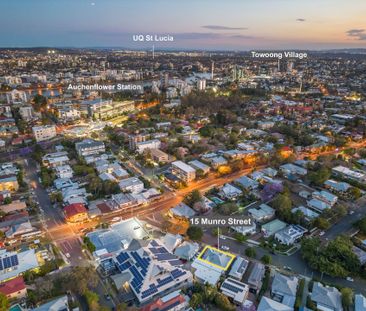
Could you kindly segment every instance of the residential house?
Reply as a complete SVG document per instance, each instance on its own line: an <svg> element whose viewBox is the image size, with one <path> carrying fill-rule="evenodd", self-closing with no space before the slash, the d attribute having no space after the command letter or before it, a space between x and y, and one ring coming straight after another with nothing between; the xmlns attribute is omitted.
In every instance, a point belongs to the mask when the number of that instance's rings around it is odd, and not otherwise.
<svg viewBox="0 0 366 311"><path fill-rule="evenodd" d="M296 299L296 295L299 282L298 278L294 276L289 276L282 274L278 272L275 272L274 278L272 283L271 290L272 297L277 301L281 303L290 307L294 307Z"/></svg>
<svg viewBox="0 0 366 311"><path fill-rule="evenodd" d="M321 282L314 282L312 292L310 298L316 305L317 309L324 311L343 311L342 302L342 296L340 292L337 288L328 286L324 286Z"/></svg>
<svg viewBox="0 0 366 311"><path fill-rule="evenodd" d="M293 244L303 237L304 233L308 230L298 225L290 225L276 232L274 236L276 240L283 244L287 245L291 245Z"/></svg>

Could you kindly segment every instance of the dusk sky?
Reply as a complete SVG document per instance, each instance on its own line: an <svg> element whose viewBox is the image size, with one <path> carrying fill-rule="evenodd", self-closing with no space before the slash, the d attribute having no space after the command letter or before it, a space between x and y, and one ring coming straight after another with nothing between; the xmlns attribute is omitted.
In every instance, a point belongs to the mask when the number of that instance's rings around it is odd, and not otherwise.
<svg viewBox="0 0 366 311"><path fill-rule="evenodd" d="M168 34L174 36L174 42L164 43L155 43L155 48L216 49L239 50L268 49L318 49L341 48L366 48L366 0L208 0L57 0L0 0L0 47L28 47L39 46L62 47L115 47L142 48L151 46L151 44L133 42L132 34Z"/></svg>

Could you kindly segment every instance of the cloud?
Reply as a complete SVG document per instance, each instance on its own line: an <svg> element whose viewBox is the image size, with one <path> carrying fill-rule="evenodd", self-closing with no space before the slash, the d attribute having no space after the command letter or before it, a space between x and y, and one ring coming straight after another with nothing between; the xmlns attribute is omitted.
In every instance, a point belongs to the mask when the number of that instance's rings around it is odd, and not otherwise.
<svg viewBox="0 0 366 311"><path fill-rule="evenodd" d="M297 18L296 21L299 22L304 22L307 20L303 18Z"/></svg>
<svg viewBox="0 0 366 311"><path fill-rule="evenodd" d="M245 27L231 27L219 25L205 25L200 27L212 30L246 30L249 28Z"/></svg>
<svg viewBox="0 0 366 311"><path fill-rule="evenodd" d="M351 29L347 31L346 32L347 36L354 38L358 40L366 40L366 30L364 29Z"/></svg>

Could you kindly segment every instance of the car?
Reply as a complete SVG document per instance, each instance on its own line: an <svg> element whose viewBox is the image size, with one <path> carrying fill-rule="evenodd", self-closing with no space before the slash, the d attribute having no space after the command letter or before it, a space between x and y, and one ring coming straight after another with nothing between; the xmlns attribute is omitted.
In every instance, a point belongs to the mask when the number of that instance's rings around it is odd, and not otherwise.
<svg viewBox="0 0 366 311"><path fill-rule="evenodd" d="M67 253L64 255L68 258L70 258L71 257L69 253Z"/></svg>
<svg viewBox="0 0 366 311"><path fill-rule="evenodd" d="M352 209L350 212L349 210L349 215L353 215L354 213L354 211Z"/></svg>
<svg viewBox="0 0 366 311"><path fill-rule="evenodd" d="M292 271L292 268L288 266L284 266L283 268L288 271Z"/></svg>
<svg viewBox="0 0 366 311"><path fill-rule="evenodd" d="M104 296L106 300L109 300L107 301L111 300L111 296L109 294L105 294Z"/></svg>
<svg viewBox="0 0 366 311"><path fill-rule="evenodd" d="M228 246L223 246L225 245L221 246L221 249L227 251L230 249Z"/></svg>
<svg viewBox="0 0 366 311"><path fill-rule="evenodd" d="M115 217L110 221L115 222L117 222L121 220L121 217Z"/></svg>
<svg viewBox="0 0 366 311"><path fill-rule="evenodd" d="M354 279L350 277L347 277L346 280L350 282L354 282Z"/></svg>
<svg viewBox="0 0 366 311"><path fill-rule="evenodd" d="M219 239L226 240L226 237L222 235L218 236L221 238Z"/></svg>
<svg viewBox="0 0 366 311"><path fill-rule="evenodd" d="M325 233L325 231L321 231L319 234L319 236L323 236Z"/></svg>

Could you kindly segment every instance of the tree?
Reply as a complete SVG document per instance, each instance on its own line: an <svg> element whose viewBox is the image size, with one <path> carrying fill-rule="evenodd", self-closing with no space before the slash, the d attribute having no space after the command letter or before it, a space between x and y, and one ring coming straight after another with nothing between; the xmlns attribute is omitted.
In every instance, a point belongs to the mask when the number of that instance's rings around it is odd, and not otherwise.
<svg viewBox="0 0 366 311"><path fill-rule="evenodd" d="M341 291L342 297L342 301L343 307L347 310L352 306L353 302L353 297L354 293L353 293L352 289L348 288L342 288Z"/></svg>
<svg viewBox="0 0 366 311"><path fill-rule="evenodd" d="M66 289L70 289L74 292L78 294L83 295L87 292L89 287L92 288L96 287L99 279L95 270L92 266L79 266L77 267L73 267L65 276L63 283L63 287Z"/></svg>
<svg viewBox="0 0 366 311"><path fill-rule="evenodd" d="M10 306L10 304L8 299L6 295L2 293L0 293L0 310L3 311L9 310Z"/></svg>
<svg viewBox="0 0 366 311"><path fill-rule="evenodd" d="M337 216L341 218L347 215L347 209L344 205L340 204L338 204L332 208L333 211Z"/></svg>
<svg viewBox="0 0 366 311"><path fill-rule="evenodd" d="M12 198L10 197L6 197L3 202L3 204L10 204L12 202Z"/></svg>
<svg viewBox="0 0 366 311"><path fill-rule="evenodd" d="M238 232L237 231L234 235L234 237L236 240L237 241L241 243L243 243L247 240L247 236L242 234Z"/></svg>
<svg viewBox="0 0 366 311"><path fill-rule="evenodd" d="M43 110L47 107L47 101L46 97L42 96L43 95L36 94L33 99L34 109L34 110L38 112L38 111Z"/></svg>
<svg viewBox="0 0 366 311"><path fill-rule="evenodd" d="M228 202L221 205L219 209L219 213L223 215L230 215L238 211L238 206L237 204L232 202Z"/></svg>
<svg viewBox="0 0 366 311"><path fill-rule="evenodd" d="M354 224L356 228L358 228L362 234L366 234L366 217L365 217L361 219Z"/></svg>
<svg viewBox="0 0 366 311"><path fill-rule="evenodd" d="M308 178L311 183L315 185L319 186L323 185L326 180L330 178L331 173L329 169L323 166L319 170L310 172L308 175Z"/></svg>
<svg viewBox="0 0 366 311"><path fill-rule="evenodd" d="M291 209L292 205L292 201L291 201L290 197L284 194L280 193L274 199L272 203L273 208L277 210L275 211L281 212Z"/></svg>
<svg viewBox="0 0 366 311"><path fill-rule="evenodd" d="M92 253L96 250L96 249L95 245L92 243L89 237L85 236L83 239L83 241L85 245L91 254Z"/></svg>
<svg viewBox="0 0 366 311"><path fill-rule="evenodd" d="M196 309L201 303L202 305L203 300L202 295L199 293L194 293L191 298L190 302L190 306L194 309Z"/></svg>
<svg viewBox="0 0 366 311"><path fill-rule="evenodd" d="M89 290L87 290L84 295L85 295L86 300L88 304L90 311L96 311L100 310L99 299L99 298L98 294L93 292Z"/></svg>
<svg viewBox="0 0 366 311"><path fill-rule="evenodd" d="M201 240L203 235L203 231L202 228L195 226L190 226L187 231L187 233L188 237L192 240Z"/></svg>
<svg viewBox="0 0 366 311"><path fill-rule="evenodd" d="M327 230L330 226L330 224L328 220L322 217L317 217L313 222L313 226L314 226L322 230Z"/></svg>
<svg viewBox="0 0 366 311"><path fill-rule="evenodd" d="M267 255L263 255L261 259L262 263L268 265L270 265L272 261L272 257L270 255L266 254Z"/></svg>
<svg viewBox="0 0 366 311"><path fill-rule="evenodd" d="M333 277L345 277L351 274L361 273L361 265L357 255L352 251L353 244L348 237L343 236L339 236L335 239L331 241L325 247L321 242L319 238L311 238L303 239L301 243L301 252L304 259L312 268L329 275Z"/></svg>
<svg viewBox="0 0 366 311"><path fill-rule="evenodd" d="M228 311L232 311L236 310L234 306L231 303L228 298L228 297L221 293L217 293L214 300L216 306L221 310Z"/></svg>
<svg viewBox="0 0 366 311"><path fill-rule="evenodd" d="M183 200L184 203L191 207L197 202L202 201L202 197L199 191L197 190L193 190L193 191L186 195Z"/></svg>
<svg viewBox="0 0 366 311"><path fill-rule="evenodd" d="M359 188L355 187L351 187L349 190L350 195L355 199L359 199L362 195L361 190Z"/></svg>
<svg viewBox="0 0 366 311"><path fill-rule="evenodd" d="M256 257L256 252L254 248L253 247L249 247L245 250L245 254L247 257L254 258Z"/></svg>

